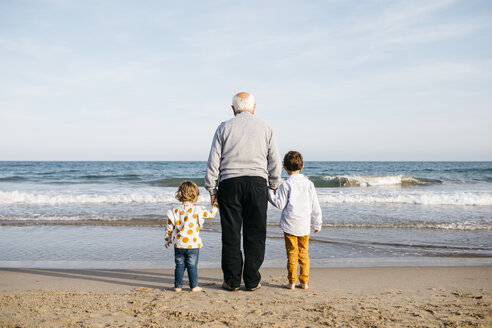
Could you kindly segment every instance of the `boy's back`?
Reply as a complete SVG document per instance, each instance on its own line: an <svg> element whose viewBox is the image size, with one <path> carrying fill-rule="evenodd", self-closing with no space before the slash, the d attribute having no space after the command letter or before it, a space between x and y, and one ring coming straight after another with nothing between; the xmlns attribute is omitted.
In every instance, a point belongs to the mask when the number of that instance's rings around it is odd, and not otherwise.
<svg viewBox="0 0 492 328"><path fill-rule="evenodd" d="M294 236L304 236L310 234L310 227L311 219L313 219L313 226L314 230L321 230L322 216L314 184L303 175L299 173L297 174L291 174L287 180L280 185L275 194L270 191L269 198L273 205L282 210L280 222L280 226L283 231Z"/></svg>

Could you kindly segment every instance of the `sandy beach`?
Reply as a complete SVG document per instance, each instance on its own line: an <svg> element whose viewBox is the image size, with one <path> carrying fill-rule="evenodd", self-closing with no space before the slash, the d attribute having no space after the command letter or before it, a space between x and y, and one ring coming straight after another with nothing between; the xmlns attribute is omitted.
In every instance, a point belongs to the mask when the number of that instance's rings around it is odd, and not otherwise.
<svg viewBox="0 0 492 328"><path fill-rule="evenodd" d="M199 280L204 292L192 293L185 289L180 294L173 291L173 270L61 270L39 269L0 269L0 327L185 327L307 327L330 326L367 327L445 327L492 327L492 266L487 266L473 267L406 267L327 269L312 269L310 290L297 289L293 291L282 288L285 281L285 269L262 269L262 289L252 292L245 291L229 292L221 289L221 269L199 269Z"/></svg>

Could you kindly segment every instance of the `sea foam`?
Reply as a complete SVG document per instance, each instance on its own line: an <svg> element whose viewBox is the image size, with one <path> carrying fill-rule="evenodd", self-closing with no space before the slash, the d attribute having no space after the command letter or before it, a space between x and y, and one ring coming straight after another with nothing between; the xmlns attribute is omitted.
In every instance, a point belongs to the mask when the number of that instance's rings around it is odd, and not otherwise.
<svg viewBox="0 0 492 328"><path fill-rule="evenodd" d="M48 192L30 192L12 191L10 192L0 192L0 204L28 204L51 205L74 204L115 204L138 203L173 203L177 202L172 192L163 193L139 192L105 194L99 193L84 193L80 194L74 193L64 193L64 194Z"/></svg>
<svg viewBox="0 0 492 328"><path fill-rule="evenodd" d="M355 193L320 193L318 196L320 203L329 204L351 203L382 204L404 204L427 205L450 205L473 206L492 206L492 192L441 192L435 191L433 192L422 192L394 193L390 192L370 193L365 193L361 192Z"/></svg>
<svg viewBox="0 0 492 328"><path fill-rule="evenodd" d="M363 190L355 192L335 191L328 189L318 189L318 197L321 204L329 204L356 203L363 204L406 204L429 205L450 205L473 206L492 206L492 192L475 192L461 191L448 192L432 191L394 192L390 190L384 190L377 192L364 192ZM113 193L64 193L12 191L8 192L0 192L0 204L25 204L48 205L79 204L170 204L177 203L174 192L169 191L160 193L148 191L125 192L121 191ZM198 200L199 205L209 203L209 196L203 191Z"/></svg>

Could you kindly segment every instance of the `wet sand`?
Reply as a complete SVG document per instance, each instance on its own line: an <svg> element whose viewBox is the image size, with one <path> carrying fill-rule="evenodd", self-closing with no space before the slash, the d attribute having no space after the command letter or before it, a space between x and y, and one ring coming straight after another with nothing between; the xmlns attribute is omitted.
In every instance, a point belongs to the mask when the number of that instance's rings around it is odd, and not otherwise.
<svg viewBox="0 0 492 328"><path fill-rule="evenodd" d="M297 327L339 326L358 327L444 327L492 327L492 266L473 267L425 267L333 268L311 269L310 290L297 289L293 291L284 288L286 269L261 269L263 277L262 288L253 292L244 291L230 292L221 289L222 277L220 269L199 269L199 280L204 292L192 293L185 288L180 294L173 291L173 270L61 270L39 269L0 269L0 327L9 327L178 327Z"/></svg>

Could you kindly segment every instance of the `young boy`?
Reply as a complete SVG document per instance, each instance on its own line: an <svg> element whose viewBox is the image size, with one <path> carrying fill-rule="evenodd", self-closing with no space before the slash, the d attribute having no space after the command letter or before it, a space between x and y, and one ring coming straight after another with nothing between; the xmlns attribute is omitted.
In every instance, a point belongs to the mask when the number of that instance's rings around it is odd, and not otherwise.
<svg viewBox="0 0 492 328"><path fill-rule="evenodd" d="M318 233L321 229L322 221L322 215L315 188L313 183L300 173L303 168L303 159L301 153L294 151L289 151L284 157L284 168L290 177L280 185L276 192L270 190L269 195L269 200L273 205L282 210L280 221L280 226L284 233L285 244L288 261L287 265L288 271L288 279L289 283L286 287L290 289L295 289L295 284L297 280L297 267L299 261L300 267L300 272L299 279L301 288L308 289L309 273L309 258L308 254L310 227L311 217L313 220L314 233Z"/></svg>
<svg viewBox="0 0 492 328"><path fill-rule="evenodd" d="M197 267L199 255L199 250L202 246L202 243L199 232L204 222L204 218L211 219L217 214L218 205L214 204L212 210L207 210L202 207L193 205L198 201L199 191L198 186L194 183L190 181L184 181L179 187L176 195L176 199L183 203L181 206L168 211L167 215L168 219L166 227L165 248L169 247L173 243L175 254L175 291L178 292L182 290L184 271L186 267L188 272L189 284L192 292L197 292L202 290L198 285Z"/></svg>

